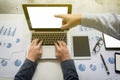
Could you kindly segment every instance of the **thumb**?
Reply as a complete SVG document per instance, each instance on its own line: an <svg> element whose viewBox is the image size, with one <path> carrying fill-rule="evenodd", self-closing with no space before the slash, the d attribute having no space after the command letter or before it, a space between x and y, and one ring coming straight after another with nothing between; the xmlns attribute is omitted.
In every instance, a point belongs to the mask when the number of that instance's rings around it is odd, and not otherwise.
<svg viewBox="0 0 120 80"><path fill-rule="evenodd" d="M62 25L61 29L64 30L64 29L68 29L69 28L68 24L63 24L65 25Z"/></svg>

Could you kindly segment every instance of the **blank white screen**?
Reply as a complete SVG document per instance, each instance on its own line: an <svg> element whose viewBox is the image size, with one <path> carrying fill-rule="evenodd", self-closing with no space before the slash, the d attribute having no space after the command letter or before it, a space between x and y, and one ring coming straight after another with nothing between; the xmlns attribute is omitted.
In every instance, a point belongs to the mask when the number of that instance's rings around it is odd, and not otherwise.
<svg viewBox="0 0 120 80"><path fill-rule="evenodd" d="M62 24L62 19L54 17L55 14L67 14L68 12L68 7L27 7L28 12L32 27L33 28L60 28Z"/></svg>
<svg viewBox="0 0 120 80"><path fill-rule="evenodd" d="M104 34L104 37L106 48L120 48L120 40L118 40L108 35Z"/></svg>
<svg viewBox="0 0 120 80"><path fill-rule="evenodd" d="M120 55L116 55L116 70L119 70L120 72Z"/></svg>

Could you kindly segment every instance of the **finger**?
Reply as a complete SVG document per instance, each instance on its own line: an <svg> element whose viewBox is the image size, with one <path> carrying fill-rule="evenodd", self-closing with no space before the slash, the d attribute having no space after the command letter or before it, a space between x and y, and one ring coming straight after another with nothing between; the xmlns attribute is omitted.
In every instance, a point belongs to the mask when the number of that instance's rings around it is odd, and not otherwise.
<svg viewBox="0 0 120 80"><path fill-rule="evenodd" d="M35 43L35 40L37 39L32 40L31 46L32 45L36 44Z"/></svg>
<svg viewBox="0 0 120 80"><path fill-rule="evenodd" d="M67 24L63 24L65 25L62 25L61 29L64 30L64 29L68 29L69 27L69 25Z"/></svg>
<svg viewBox="0 0 120 80"><path fill-rule="evenodd" d="M62 45L65 47L67 47L66 43L63 41L61 41Z"/></svg>
<svg viewBox="0 0 120 80"><path fill-rule="evenodd" d="M39 41L38 45L41 49L42 45L43 40L40 40L40 43Z"/></svg>
<svg viewBox="0 0 120 80"><path fill-rule="evenodd" d="M64 18L65 16L65 14L58 14L53 16L57 17L55 18Z"/></svg>
<svg viewBox="0 0 120 80"><path fill-rule="evenodd" d="M38 39L37 44L40 44L38 43L42 40Z"/></svg>
<svg viewBox="0 0 120 80"><path fill-rule="evenodd" d="M70 24L64 20L62 20L62 24L61 29L68 29Z"/></svg>
<svg viewBox="0 0 120 80"><path fill-rule="evenodd" d="M57 41L57 42L60 48L62 45L61 41Z"/></svg>
<svg viewBox="0 0 120 80"><path fill-rule="evenodd" d="M59 47L57 43L55 41L54 45L55 44L56 53L55 54L57 58L58 56L57 51Z"/></svg>
<svg viewBox="0 0 120 80"><path fill-rule="evenodd" d="M56 51L59 47L58 45L55 41L54 45L55 44Z"/></svg>
<svg viewBox="0 0 120 80"><path fill-rule="evenodd" d="M69 25L65 20L66 19L66 15L64 14L59 14L54 16L58 18L63 18L62 23L61 29L64 29L62 30L67 29L68 29Z"/></svg>
<svg viewBox="0 0 120 80"><path fill-rule="evenodd" d="M37 45L39 41L39 39L35 39L35 40L34 44Z"/></svg>

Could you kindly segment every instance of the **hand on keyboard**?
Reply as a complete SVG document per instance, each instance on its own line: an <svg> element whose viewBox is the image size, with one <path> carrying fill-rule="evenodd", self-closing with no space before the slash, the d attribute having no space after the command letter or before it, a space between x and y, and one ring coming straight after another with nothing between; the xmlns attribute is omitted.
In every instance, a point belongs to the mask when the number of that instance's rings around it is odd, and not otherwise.
<svg viewBox="0 0 120 80"><path fill-rule="evenodd" d="M65 42L63 41L57 41L56 43L55 41L56 54L57 59L62 62L63 61L71 59L70 56L69 51Z"/></svg>
<svg viewBox="0 0 120 80"><path fill-rule="evenodd" d="M34 40L33 40L30 46L28 53L27 59L28 59L33 62L34 62L39 59L42 54L42 48L41 50L42 44L42 40L36 39Z"/></svg>

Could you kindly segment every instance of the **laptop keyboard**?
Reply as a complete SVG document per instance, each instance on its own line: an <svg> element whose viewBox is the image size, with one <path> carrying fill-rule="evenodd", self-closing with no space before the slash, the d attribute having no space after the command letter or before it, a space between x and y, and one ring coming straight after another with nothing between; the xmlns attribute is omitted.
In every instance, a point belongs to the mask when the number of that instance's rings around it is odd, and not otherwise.
<svg viewBox="0 0 120 80"><path fill-rule="evenodd" d="M32 36L32 41L34 39L38 39L43 40L43 44L41 45L54 45L54 42L59 41L65 41L63 42L67 43L67 34L62 32L63 33L33 33Z"/></svg>

